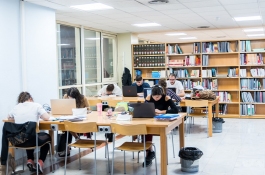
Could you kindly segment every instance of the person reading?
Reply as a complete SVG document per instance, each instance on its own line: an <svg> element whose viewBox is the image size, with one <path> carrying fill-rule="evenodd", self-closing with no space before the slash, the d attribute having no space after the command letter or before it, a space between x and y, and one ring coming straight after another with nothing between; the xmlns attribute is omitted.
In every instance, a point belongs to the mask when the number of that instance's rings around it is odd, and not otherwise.
<svg viewBox="0 0 265 175"><path fill-rule="evenodd" d="M143 96L144 88L150 88L150 85L148 83L144 82L142 77L140 76L136 76L135 81L132 85L132 86L136 86L137 88L137 95L139 96Z"/></svg>

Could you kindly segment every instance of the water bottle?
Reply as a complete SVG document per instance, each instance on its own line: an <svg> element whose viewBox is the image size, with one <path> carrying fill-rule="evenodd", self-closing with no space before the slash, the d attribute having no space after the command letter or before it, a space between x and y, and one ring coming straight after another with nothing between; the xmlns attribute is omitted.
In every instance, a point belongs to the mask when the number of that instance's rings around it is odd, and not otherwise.
<svg viewBox="0 0 265 175"><path fill-rule="evenodd" d="M99 116L103 115L102 114L102 103L97 103L97 111Z"/></svg>

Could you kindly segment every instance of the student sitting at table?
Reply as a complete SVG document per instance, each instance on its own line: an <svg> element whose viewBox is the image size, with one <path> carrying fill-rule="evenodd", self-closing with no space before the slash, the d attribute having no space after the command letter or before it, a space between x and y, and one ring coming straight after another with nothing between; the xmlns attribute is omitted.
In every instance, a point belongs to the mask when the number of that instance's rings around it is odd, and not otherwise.
<svg viewBox="0 0 265 175"><path fill-rule="evenodd" d="M110 85L106 85L101 88L98 92L98 96L104 96L111 95L122 96L122 91L119 86L118 86L115 84L108 84Z"/></svg>
<svg viewBox="0 0 265 175"><path fill-rule="evenodd" d="M62 97L65 99L75 99L76 101L76 107L79 108L88 108L89 106L87 98L84 95L80 94L79 90L75 87L72 87L68 89L67 94L66 94ZM65 152L66 144L66 140L67 136L66 132L62 134L61 135L59 140L58 149L58 156L61 157L65 157L66 151ZM79 137L76 133L72 132L70 132L69 135L68 143L71 143L72 141L72 136L74 136L76 140L80 138ZM91 133L87 133L87 138L91 139ZM70 148L68 147L69 148L67 151L67 156L70 156Z"/></svg>
<svg viewBox="0 0 265 175"><path fill-rule="evenodd" d="M144 87L145 88L150 88L150 85L148 83L144 82L141 76L136 76L135 83L132 84L132 86L137 86L137 95L139 96L143 96Z"/></svg>
<svg viewBox="0 0 265 175"><path fill-rule="evenodd" d="M158 85L160 85L163 89L163 90L166 94L168 96L173 100L175 100L176 103L177 101L177 103L181 101L181 99L173 90L169 89L167 89L167 82L165 78L160 78L162 79L159 79Z"/></svg>
<svg viewBox="0 0 265 175"><path fill-rule="evenodd" d="M8 115L8 120L14 120L15 123L22 124L29 121L38 122L39 122L40 117L42 120L49 120L50 116L49 115L43 108L39 103L35 103L33 100L32 96L27 92L21 92L18 97L18 103L11 111ZM40 148L40 154L39 159L37 164L39 173L43 173L43 165L49 150L49 144L46 144ZM34 161L34 149L30 150L26 150L27 156L28 162L27 160L27 165L30 171L32 172L36 171L36 167ZM38 145L41 145L47 142L47 141L51 141L51 138L49 134L41 132L42 133L38 133ZM36 146L36 138L35 136L21 144L15 146L26 147L32 147Z"/></svg>
<svg viewBox="0 0 265 175"><path fill-rule="evenodd" d="M165 95L165 93L162 87L158 85L156 85L152 88L151 95L146 96L146 101L152 103L154 103L155 107L155 110L156 114L161 114L172 113L177 114L178 112L178 108L174 103L170 97ZM151 150L147 150L146 159L146 165L147 167L151 165L152 163L152 161L155 157L155 152L154 152L150 149ZM153 135L149 134L147 135L146 136L146 141L148 142L152 142L152 139ZM144 162L143 165L144 167Z"/></svg>

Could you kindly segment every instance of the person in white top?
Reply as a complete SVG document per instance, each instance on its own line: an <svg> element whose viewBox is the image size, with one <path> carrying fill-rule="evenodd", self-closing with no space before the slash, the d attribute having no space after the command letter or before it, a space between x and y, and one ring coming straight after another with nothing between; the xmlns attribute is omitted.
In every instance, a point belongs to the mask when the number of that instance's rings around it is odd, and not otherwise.
<svg viewBox="0 0 265 175"><path fill-rule="evenodd" d="M33 99L29 92L21 92L18 98L18 104L9 112L8 116L8 120L14 120L15 123L21 124L29 121L38 122L40 118L44 120L49 120L49 115L43 108L40 104L36 103L33 102ZM49 148L49 144L46 144L40 148L40 156L38 162L38 168L40 173L43 173L43 165L47 155ZM28 160L27 165L30 171L32 172L36 171L36 169L34 161L34 149L30 150L26 150ZM51 138L49 134L45 133L38 133L38 145L41 145L47 142L47 141L51 141ZM32 139L30 139L23 143L18 146L22 147L27 147L36 146L36 141L34 136Z"/></svg>
<svg viewBox="0 0 265 175"><path fill-rule="evenodd" d="M115 84L108 84L110 85L106 85L101 88L98 92L98 95L101 96L111 95L122 96L122 91L120 87Z"/></svg>
<svg viewBox="0 0 265 175"><path fill-rule="evenodd" d="M180 97L184 97L185 95L184 89L182 83L180 81L176 80L176 75L173 73L172 72L169 76L169 81L167 81L167 87L170 88L176 88L176 94Z"/></svg>

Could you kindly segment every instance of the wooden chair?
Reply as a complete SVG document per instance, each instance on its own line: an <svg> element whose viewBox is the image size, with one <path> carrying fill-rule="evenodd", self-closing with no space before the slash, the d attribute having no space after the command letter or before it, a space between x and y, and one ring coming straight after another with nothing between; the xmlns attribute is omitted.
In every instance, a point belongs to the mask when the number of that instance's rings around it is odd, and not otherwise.
<svg viewBox="0 0 265 175"><path fill-rule="evenodd" d="M28 147L23 147L13 146L10 144L8 144L8 151L7 155L8 155L7 159L6 170L6 175L8 175L8 171L9 167L8 163L9 155L9 150L10 148L13 149L29 150L33 149L37 149L37 150L43 146L47 144L49 144L50 159L52 166L52 172L54 172L54 167L53 158L52 154L53 156L51 149L51 141L48 141L41 145L38 145L38 133L40 132L38 122L36 122L36 146ZM24 153L22 150L22 158L23 164L22 162L23 170L24 172ZM38 160L38 151L36 151L36 160ZM36 169L37 175L39 174L38 167L36 167ZM15 123L12 124L16 125Z"/></svg>
<svg viewBox="0 0 265 175"><path fill-rule="evenodd" d="M108 159L108 163L109 171L110 171L109 157L108 144L105 140L96 140L96 132L98 132L98 130L96 122L76 122L64 121L65 130L67 131L66 148L67 151L69 146L70 146L79 148L79 168L81 171L81 161L80 148L86 148L90 148L94 150L95 158L94 156L95 170L94 174L97 174L97 170L96 153L96 147L102 145L100 144L105 143L106 145ZM69 144L67 143L68 139L70 130L72 132L81 133L95 132L94 133L94 140L92 140L80 139L73 143ZM66 168L67 154L65 154L65 165L64 174L66 174Z"/></svg>
<svg viewBox="0 0 265 175"><path fill-rule="evenodd" d="M92 110L94 106L95 110L98 103L102 103L103 102L99 99L96 98L92 100L90 99L88 99L88 103L90 107L90 110Z"/></svg>
<svg viewBox="0 0 265 175"><path fill-rule="evenodd" d="M208 100L185 100L185 106L189 107L189 109L187 109L187 117L186 122L188 119L188 117L192 117L190 118L193 119L193 124L194 122L194 117L204 117L208 118ZM207 122L207 131L208 129L208 120ZM204 109L206 112L207 113L203 113ZM187 127L186 127L187 129L189 128Z"/></svg>
<svg viewBox="0 0 265 175"><path fill-rule="evenodd" d="M131 125L124 125L113 123L111 123L111 129L114 134L116 134L118 133L122 135L132 136L135 135L143 135L143 143L133 142L126 142L115 148L118 150L124 151L124 174L126 174L126 167L125 162L126 164L125 155L125 151L137 152L142 151L144 152L144 157L147 157L146 156L146 150L151 147L153 146L154 148L155 153L156 151L156 149L154 144L150 143L146 143L145 138L146 133L147 135L147 129L145 124ZM114 156L115 142L115 138L113 141L113 155L112 164L111 175L113 175L114 167ZM146 175L146 159L144 158L144 174ZM157 175L157 162L156 157L155 155L155 159L156 175Z"/></svg>

